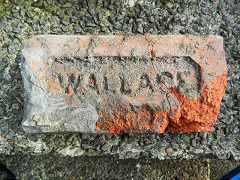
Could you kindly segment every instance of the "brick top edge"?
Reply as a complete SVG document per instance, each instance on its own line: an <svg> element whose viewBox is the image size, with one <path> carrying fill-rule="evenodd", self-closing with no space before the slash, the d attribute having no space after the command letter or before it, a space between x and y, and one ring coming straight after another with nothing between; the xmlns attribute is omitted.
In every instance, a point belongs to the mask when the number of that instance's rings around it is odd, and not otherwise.
<svg viewBox="0 0 240 180"><path fill-rule="evenodd" d="M155 35L151 34L139 35L77 35L79 34L73 35L61 35L51 34L47 35L41 34L40 35L36 35L30 36L26 39L22 41L27 41L32 39L33 38L38 38L55 37L59 37L59 36L68 38L69 37L132 37L150 37L148 36L155 37L163 37L161 38L167 37L174 38L178 37L189 38L198 38L202 39L211 38L218 38L219 40L223 40L223 37L218 35L177 35L179 34L171 35Z"/></svg>
<svg viewBox="0 0 240 180"><path fill-rule="evenodd" d="M123 57L132 57L130 56L151 58L167 56L186 57L191 57L202 69L202 75L207 85L212 80L211 76L213 77L218 76L223 74L227 75L227 69L223 47L223 37L216 35L203 36L183 35L131 35L127 36L113 35L36 35L23 41L23 48L22 53L26 60L34 61L34 57L42 59L52 57L66 57L70 56L77 57L86 57L90 56L97 57L112 57L116 56Z"/></svg>

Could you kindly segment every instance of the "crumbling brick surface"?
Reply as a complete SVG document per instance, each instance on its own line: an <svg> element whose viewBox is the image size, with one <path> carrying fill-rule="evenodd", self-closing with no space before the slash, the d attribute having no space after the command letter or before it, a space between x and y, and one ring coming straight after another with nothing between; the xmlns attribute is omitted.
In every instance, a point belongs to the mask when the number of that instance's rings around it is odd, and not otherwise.
<svg viewBox="0 0 240 180"><path fill-rule="evenodd" d="M42 35L33 37L24 41L24 47L22 51L23 59L21 70L23 78L25 91L25 112L22 127L27 132L60 132L65 131L76 132L107 133L138 132L161 133L165 131L174 131L191 132L210 131L218 116L220 103L226 87L226 79L227 71L222 42L222 38L218 36L209 36L203 37L179 35L167 35L163 36L153 35L125 36L66 36Z"/></svg>

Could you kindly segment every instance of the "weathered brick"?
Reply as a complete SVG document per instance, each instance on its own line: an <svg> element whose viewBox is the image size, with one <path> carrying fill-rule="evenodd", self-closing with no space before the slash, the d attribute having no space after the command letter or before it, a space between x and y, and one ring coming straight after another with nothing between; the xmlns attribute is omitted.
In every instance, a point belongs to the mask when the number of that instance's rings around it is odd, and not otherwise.
<svg viewBox="0 0 240 180"><path fill-rule="evenodd" d="M152 35L126 36L71 36L39 35L24 41L24 46L22 51L23 59L21 67L25 92L25 111L22 125L25 132L59 132L68 131L73 132L110 133L133 132L152 132L161 133L165 131L176 131L191 132L210 131L216 120L219 112L219 106L225 90L227 70L223 49L222 37L216 36L201 37L178 35L168 35L164 36Z"/></svg>

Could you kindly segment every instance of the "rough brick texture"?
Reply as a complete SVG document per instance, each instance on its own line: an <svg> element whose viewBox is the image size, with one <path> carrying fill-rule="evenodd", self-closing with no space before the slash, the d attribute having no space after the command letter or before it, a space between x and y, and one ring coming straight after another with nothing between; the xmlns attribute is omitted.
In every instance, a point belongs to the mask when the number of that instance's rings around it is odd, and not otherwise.
<svg viewBox="0 0 240 180"><path fill-rule="evenodd" d="M126 36L69 36L39 35L24 41L24 46L22 51L23 59L21 67L25 92L25 111L22 125L24 130L31 133L38 132L61 132L68 131L72 132L97 133L148 132L161 133L165 131L174 131L191 132L210 131L217 117L221 100L224 94L227 71L222 42L222 38L218 36L201 37L180 35L168 35L164 36L152 35Z"/></svg>

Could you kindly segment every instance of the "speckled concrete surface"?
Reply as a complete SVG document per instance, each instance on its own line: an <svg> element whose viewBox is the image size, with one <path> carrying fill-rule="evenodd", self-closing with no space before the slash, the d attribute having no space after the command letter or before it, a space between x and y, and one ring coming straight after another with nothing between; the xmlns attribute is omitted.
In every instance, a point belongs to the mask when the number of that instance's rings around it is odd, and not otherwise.
<svg viewBox="0 0 240 180"><path fill-rule="evenodd" d="M220 159L227 159L231 157L240 160L240 117L239 113L240 105L240 74L239 70L240 62L239 47L240 35L240 5L238 0L225 1L221 0L201 1L192 0L176 1L137 1L132 0L120 1L97 0L93 1L68 1L60 0L56 1L48 0L32 1L14 0L7 3L0 1L0 128L0 153L6 155L13 155L18 153L44 155L49 153L59 156L77 156L86 155L90 156L105 155L115 155L121 159L147 157L147 158L170 159L184 158L188 159L209 156L216 157ZM180 34L203 35L213 34L223 36L225 53L228 66L228 84L225 95L221 104L220 113L213 132L205 133L179 133L100 135L71 133L57 134L37 134L29 135L22 131L21 125L23 110L23 90L19 67L21 60L20 56L21 42L26 37L38 34L161 34Z"/></svg>

